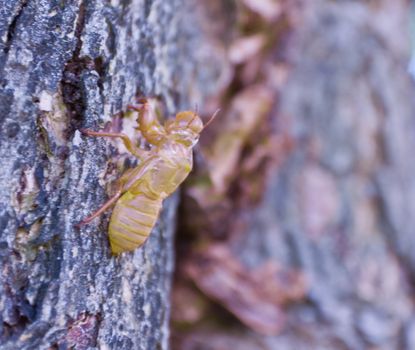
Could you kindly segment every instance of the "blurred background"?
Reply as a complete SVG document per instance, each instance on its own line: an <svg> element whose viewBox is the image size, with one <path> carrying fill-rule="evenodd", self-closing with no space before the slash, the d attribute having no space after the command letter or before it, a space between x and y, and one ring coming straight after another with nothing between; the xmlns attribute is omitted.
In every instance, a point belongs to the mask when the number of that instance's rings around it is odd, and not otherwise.
<svg viewBox="0 0 415 350"><path fill-rule="evenodd" d="M210 57L217 64L205 70L216 70L218 88L211 92L203 113L207 119L219 107L221 112L206 131L195 154L195 171L184 188L177 238L177 265L173 294L171 342L175 350L209 349L213 350L290 349L383 349L415 350L414 280L415 274L415 163L412 158L415 148L415 126L413 77L415 64L411 59L411 22L413 34L413 11L409 0L330 1L326 0L217 0L195 4L194 15L210 35L211 42L195 56Z"/></svg>

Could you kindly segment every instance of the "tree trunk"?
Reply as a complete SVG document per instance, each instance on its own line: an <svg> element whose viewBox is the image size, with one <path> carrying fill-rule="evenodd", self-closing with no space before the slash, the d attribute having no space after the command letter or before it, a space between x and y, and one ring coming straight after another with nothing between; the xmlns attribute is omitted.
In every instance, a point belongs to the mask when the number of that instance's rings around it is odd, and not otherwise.
<svg viewBox="0 0 415 350"><path fill-rule="evenodd" d="M218 71L206 69L199 75L200 69L209 61L212 67L222 58L208 54L204 45L210 45L199 26L202 22L190 1L136 0L105 2L100 1L0 0L0 47L0 118L1 123L0 212L1 241L0 310L1 314L0 333L1 349L99 348L104 349L166 349L168 340L169 296L173 259L173 236L177 195L166 201L160 220L146 244L134 252L115 257L111 255L107 236L108 214L79 230L73 226L103 204L109 193L108 185L122 173L124 161L132 161L117 142L83 137L79 128L101 129L107 121L117 120L110 125L127 131L132 128L121 118L111 118L132 103L137 95L156 96L163 101L170 113L199 103L217 85Z"/></svg>
<svg viewBox="0 0 415 350"><path fill-rule="evenodd" d="M293 131L295 147L284 166L271 177L265 197L252 224L250 238L238 247L251 262L256 253L260 260L266 255L278 262L299 267L306 275L309 287L308 302L288 311L288 327L280 336L260 340L264 349L403 349L415 349L412 289L415 267L414 245L415 171L411 155L415 148L413 86L407 71L410 45L407 1L384 1L374 5L370 2L347 2L313 1L306 4L291 39L289 61L293 63L290 77L281 92L278 125L285 125Z"/></svg>
<svg viewBox="0 0 415 350"><path fill-rule="evenodd" d="M177 349L193 350L230 348L252 350L296 349L305 350L415 349L415 325L413 295L413 283L415 275L415 170L412 155L415 148L414 89L408 70L410 51L409 1L343 1L315 0L309 1L280 1L285 7L292 8L291 18L293 25L290 35L276 45L275 65L282 63L290 68L287 81L276 94L278 112L273 115L274 128L292 136L293 149L283 164L276 167L269 179L263 200L249 216L249 225L231 239L231 252L251 268L271 261L281 266L294 267L303 272L307 281L307 292L304 299L291 306L283 305L285 325L277 336L262 336L242 326L224 330L222 325L203 324L191 333L179 333ZM200 283L198 287L214 296L229 310L244 321L229 305L233 303ZM210 266L208 280L233 274ZM236 288L236 299L245 292ZM270 285L269 280L263 280L263 289ZM250 5L257 2L242 1Z"/></svg>

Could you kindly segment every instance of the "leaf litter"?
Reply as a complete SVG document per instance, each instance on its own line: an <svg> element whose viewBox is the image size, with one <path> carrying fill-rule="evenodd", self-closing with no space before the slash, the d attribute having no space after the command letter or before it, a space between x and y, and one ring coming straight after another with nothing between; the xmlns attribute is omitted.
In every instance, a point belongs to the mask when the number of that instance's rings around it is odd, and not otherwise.
<svg viewBox="0 0 415 350"><path fill-rule="evenodd" d="M286 322L285 308L294 303L305 299L308 288L304 274L300 270L266 258L257 267L248 267L232 246L232 240L245 234L253 210L260 203L265 191L268 173L275 170L284 160L294 146L290 128L278 114L278 96L288 76L290 67L283 55L284 38L290 33L291 13L286 1L278 0L255 1L241 0L237 2L237 18L233 40L228 47L228 63L233 73L228 86L207 102L203 114L211 115L218 106L222 109L220 114L207 130L201 141L201 146L196 153L194 170L183 190L177 241L178 258L173 295L172 319L174 348L181 349L188 340L205 326L215 324L224 329L233 323L227 312L253 331L265 335L276 335L283 330Z"/></svg>

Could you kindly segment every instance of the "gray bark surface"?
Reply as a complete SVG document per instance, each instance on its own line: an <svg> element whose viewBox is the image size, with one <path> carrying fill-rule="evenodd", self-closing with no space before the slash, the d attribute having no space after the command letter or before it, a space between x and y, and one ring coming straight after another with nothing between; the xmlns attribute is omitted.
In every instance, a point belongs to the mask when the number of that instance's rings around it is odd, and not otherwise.
<svg viewBox="0 0 415 350"><path fill-rule="evenodd" d="M166 349L168 345L169 292L173 263L173 248L172 244L177 196L166 201L161 218L144 247L118 257L111 256L107 237L108 213L81 230L73 226L101 205L107 199L109 183L121 174L115 163L123 149L107 140L86 138L80 134L79 128L101 129L115 114L125 109L138 93L161 97L171 114L184 107L191 108L216 87L218 72L211 68L217 58L206 50L199 20L191 2L183 0L166 1L158 0L102 1L0 0L0 156L2 160L0 171L0 349Z"/></svg>

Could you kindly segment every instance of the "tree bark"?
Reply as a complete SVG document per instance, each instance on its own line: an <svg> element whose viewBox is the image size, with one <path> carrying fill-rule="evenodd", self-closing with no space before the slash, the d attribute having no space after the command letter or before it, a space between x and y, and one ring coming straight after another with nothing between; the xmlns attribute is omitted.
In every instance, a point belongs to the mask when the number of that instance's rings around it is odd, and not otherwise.
<svg viewBox="0 0 415 350"><path fill-rule="evenodd" d="M264 197L256 210L249 214L249 225L228 242L234 255L251 267L259 267L268 262L274 262L280 266L296 268L304 273L308 286L305 300L285 306L285 327L276 336L262 336L242 326L224 330L222 325L202 324L192 332L178 334L178 349L220 349L224 347L251 350L297 349L306 350L415 349L415 325L413 295L415 260L414 248L415 172L412 154L415 148L414 121L414 88L408 70L410 54L409 21L410 1L339 1L277 1L292 8L293 27L289 37L276 44L275 66L281 63L290 67L287 81L275 95L279 111L273 115L274 129L292 136L293 149L283 164L276 167L269 177ZM225 300L212 293L232 312ZM270 282L264 280L264 289Z"/></svg>
<svg viewBox="0 0 415 350"><path fill-rule="evenodd" d="M1 264L0 287L0 349L88 349L166 349L168 345L169 294L173 260L173 236L177 195L166 201L160 220L146 244L134 252L115 257L110 254L107 234L108 214L79 230L73 226L101 205L107 198L109 184L122 173L124 161L132 161L119 144L107 140L87 138L80 134L79 128L99 130L139 94L158 97L165 102L169 113L200 103L206 94L215 90L219 73L213 69L206 69L200 74L201 67L216 67L221 58L207 53L198 15L191 1L135 0L105 2L99 1L1 0L0 5L0 76L1 82L0 99L1 145L0 190ZM124 130L132 130L121 118L115 118Z"/></svg>
<svg viewBox="0 0 415 350"><path fill-rule="evenodd" d="M248 263L259 262L266 256L282 264L297 266L306 274L309 287L307 302L287 310L287 327L281 335L259 340L263 349L409 349L415 348L413 308L414 248L413 222L415 181L411 154L415 146L413 84L407 71L410 51L408 5L406 1L380 1L375 5L370 2L332 2L323 0L306 3L288 46L289 58L292 68L288 82L281 90L279 114L276 120L278 127L290 129L294 137L295 148L285 164L270 179L265 198L254 217L249 238L237 247Z"/></svg>

